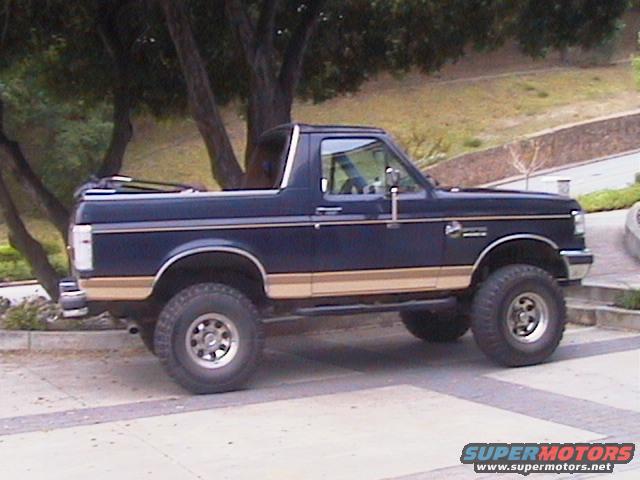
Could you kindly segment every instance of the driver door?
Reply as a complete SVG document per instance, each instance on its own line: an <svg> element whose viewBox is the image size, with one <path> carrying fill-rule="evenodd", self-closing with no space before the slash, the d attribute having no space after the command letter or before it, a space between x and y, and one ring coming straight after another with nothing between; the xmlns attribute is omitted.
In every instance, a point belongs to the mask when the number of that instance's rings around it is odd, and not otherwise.
<svg viewBox="0 0 640 480"><path fill-rule="evenodd" d="M321 182L311 188L315 190L314 235L315 259L312 280L312 295L319 296L378 294L401 292L426 291L436 288L442 258L444 221L430 216L430 207L434 201L425 180L411 168L397 150L386 143L384 137L337 137L323 138L318 136L315 146L321 157ZM400 173L398 201L398 222L393 222L391 216L391 202L385 172L390 166Z"/></svg>

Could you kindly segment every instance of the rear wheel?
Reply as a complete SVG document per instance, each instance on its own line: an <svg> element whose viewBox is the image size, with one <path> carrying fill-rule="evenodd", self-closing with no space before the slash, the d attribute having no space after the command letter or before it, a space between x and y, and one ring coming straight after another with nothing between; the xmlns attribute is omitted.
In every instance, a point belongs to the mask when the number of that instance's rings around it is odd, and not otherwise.
<svg viewBox="0 0 640 480"><path fill-rule="evenodd" d="M402 322L410 333L421 340L438 343L447 342L453 342L462 336L468 331L470 324L470 319L467 315L457 312L447 312L438 314L427 311L409 311L401 313Z"/></svg>
<svg viewBox="0 0 640 480"><path fill-rule="evenodd" d="M505 366L521 366L537 364L545 360L554 352L562 338L566 320L566 308L563 294L557 283L545 270L529 265L512 265L497 270L490 275L478 291L474 299L472 309L472 328L476 342L480 348L488 357Z"/></svg>
<svg viewBox="0 0 640 480"><path fill-rule="evenodd" d="M256 309L250 300L239 291L222 284L208 283L188 287L172 298L161 312L155 335L155 350L167 373L179 384L194 393L213 393L234 390L242 386L257 367L264 341L263 327Z"/></svg>

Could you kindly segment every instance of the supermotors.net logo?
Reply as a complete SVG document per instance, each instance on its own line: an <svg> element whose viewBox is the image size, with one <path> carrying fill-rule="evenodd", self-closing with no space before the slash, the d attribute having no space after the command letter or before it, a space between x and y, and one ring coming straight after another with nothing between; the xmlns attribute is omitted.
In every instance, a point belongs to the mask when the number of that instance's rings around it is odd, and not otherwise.
<svg viewBox="0 0 640 480"><path fill-rule="evenodd" d="M588 443L515 443L511 444L499 443L470 443L463 448L460 460L464 464L473 464L476 473L519 473L525 475L533 473L612 473L616 464L628 464L633 458L636 444L630 443Z"/></svg>

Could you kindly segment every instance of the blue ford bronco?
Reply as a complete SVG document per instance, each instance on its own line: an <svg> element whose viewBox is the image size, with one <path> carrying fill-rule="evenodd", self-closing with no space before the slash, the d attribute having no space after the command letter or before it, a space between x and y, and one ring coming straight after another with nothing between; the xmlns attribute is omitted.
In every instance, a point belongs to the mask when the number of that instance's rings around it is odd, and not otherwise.
<svg viewBox="0 0 640 480"><path fill-rule="evenodd" d="M585 245L584 216L579 204L572 199L550 194L482 189L444 188L418 170L385 132L378 128L295 124L278 127L264 134L254 153L271 182L245 189L212 192L185 185L139 181L126 177L112 177L89 183L79 192L70 232L70 253L74 276L61 282L60 302L67 317L103 311L135 322L145 344L159 359L171 378L196 394L226 391L242 387L259 363L263 342L263 320L294 315L304 317L398 311L409 332L425 342L453 342L471 328L480 350L503 366L533 365L547 359L561 342L566 313L561 285L579 282L587 273L594 259Z"/></svg>

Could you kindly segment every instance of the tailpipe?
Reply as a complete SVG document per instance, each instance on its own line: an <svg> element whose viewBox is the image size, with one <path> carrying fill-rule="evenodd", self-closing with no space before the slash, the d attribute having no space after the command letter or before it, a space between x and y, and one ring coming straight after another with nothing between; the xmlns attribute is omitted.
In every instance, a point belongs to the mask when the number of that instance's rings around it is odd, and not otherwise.
<svg viewBox="0 0 640 480"><path fill-rule="evenodd" d="M127 320L126 324L126 328L129 334L135 335L139 333L140 332L140 328L137 322L131 320Z"/></svg>

